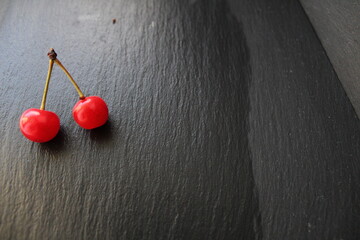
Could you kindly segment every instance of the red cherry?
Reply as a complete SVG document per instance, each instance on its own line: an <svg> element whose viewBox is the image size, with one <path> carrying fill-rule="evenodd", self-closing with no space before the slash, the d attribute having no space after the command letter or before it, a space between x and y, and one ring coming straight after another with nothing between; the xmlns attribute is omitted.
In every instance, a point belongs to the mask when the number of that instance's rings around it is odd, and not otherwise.
<svg viewBox="0 0 360 240"><path fill-rule="evenodd" d="M75 121L82 127L86 129L93 129L101 126L105 124L108 119L108 108L105 102L102 98L95 96L91 96L83 99L77 102L73 108L72 112Z"/></svg>
<svg viewBox="0 0 360 240"><path fill-rule="evenodd" d="M60 127L60 120L58 116L54 112L32 108L27 110L21 115L20 120L20 129L24 136L30 140L36 142L40 143L49 141L55 137L59 131Z"/></svg>

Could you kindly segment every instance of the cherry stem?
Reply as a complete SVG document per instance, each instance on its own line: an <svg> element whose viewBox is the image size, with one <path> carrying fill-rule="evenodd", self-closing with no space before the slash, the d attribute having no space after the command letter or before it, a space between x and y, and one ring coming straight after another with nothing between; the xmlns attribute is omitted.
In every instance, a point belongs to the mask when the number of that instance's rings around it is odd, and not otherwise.
<svg viewBox="0 0 360 240"><path fill-rule="evenodd" d="M55 62L65 73L75 88L79 95L80 100L81 99L84 99L85 97L83 93L80 89L76 82L75 81L67 70L57 58L57 55L53 48L52 47L48 53L49 58Z"/></svg>
<svg viewBox="0 0 360 240"><path fill-rule="evenodd" d="M54 60L50 59L49 62L48 72L45 85L43 95L41 104L40 109L41 110L45 110L46 101L48 89L49 84L51 76L53 66L54 62Z"/></svg>
<svg viewBox="0 0 360 240"><path fill-rule="evenodd" d="M58 59L56 59L54 60L57 65L63 70L69 79L72 83L79 95L80 100L81 99L84 99L85 97L82 91L81 91L79 87L75 81L67 70Z"/></svg>

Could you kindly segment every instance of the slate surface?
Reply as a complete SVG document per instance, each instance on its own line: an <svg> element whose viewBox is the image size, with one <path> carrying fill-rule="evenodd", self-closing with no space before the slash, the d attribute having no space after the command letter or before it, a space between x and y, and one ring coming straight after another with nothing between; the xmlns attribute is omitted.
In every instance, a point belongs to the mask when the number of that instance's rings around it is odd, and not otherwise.
<svg viewBox="0 0 360 240"><path fill-rule="evenodd" d="M324 0L320 1L306 0L300 0L315 29L317 34L329 57L331 62L339 77L359 117L360 114L360 41L360 1L356 0L348 0L344 1L340 0Z"/></svg>
<svg viewBox="0 0 360 240"><path fill-rule="evenodd" d="M30 1L10 0L0 2L0 118L0 239L358 239L360 222L359 189L360 123L299 1L274 0L234 1L170 1L166 0L134 1ZM46 144L38 144L27 141L18 130L18 118L25 109L39 106L47 69L47 50L54 46L60 59L73 75L86 94L102 96L108 103L111 117L107 126L91 131L80 129L71 119L71 109L77 100L76 92L59 68L55 67L49 93L47 109L57 112L62 122L62 131L56 139Z"/></svg>

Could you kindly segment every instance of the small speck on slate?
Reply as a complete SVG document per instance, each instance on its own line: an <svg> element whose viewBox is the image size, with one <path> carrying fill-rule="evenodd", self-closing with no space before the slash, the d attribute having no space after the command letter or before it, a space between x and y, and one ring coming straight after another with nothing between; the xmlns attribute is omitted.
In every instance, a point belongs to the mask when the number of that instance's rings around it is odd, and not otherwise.
<svg viewBox="0 0 360 240"><path fill-rule="evenodd" d="M114 24L116 23L116 19L114 17L112 20L113 25Z"/></svg>

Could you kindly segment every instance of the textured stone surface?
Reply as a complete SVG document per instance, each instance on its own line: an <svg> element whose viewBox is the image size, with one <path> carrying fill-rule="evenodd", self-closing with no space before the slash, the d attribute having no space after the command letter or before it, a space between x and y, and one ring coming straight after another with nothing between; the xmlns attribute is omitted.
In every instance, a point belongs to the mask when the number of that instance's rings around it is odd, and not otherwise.
<svg viewBox="0 0 360 240"><path fill-rule="evenodd" d="M301 5L296 1L275 0L233 1L116 0L104 1L14 1L0 2L0 201L0 239L356 239L359 234L359 184L360 128L359 121ZM106 126L92 131L81 130L72 119L71 110L77 99L77 94L61 70L55 67L48 97L47 109L59 113L62 126L61 134L51 143L38 144L27 141L18 130L18 118L25 109L39 106L48 64L46 53L50 47L54 47L60 59L78 82L85 94L102 96L109 106L110 120Z"/></svg>

